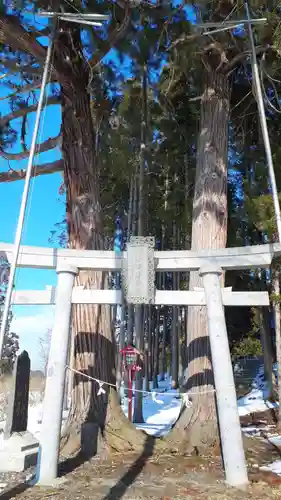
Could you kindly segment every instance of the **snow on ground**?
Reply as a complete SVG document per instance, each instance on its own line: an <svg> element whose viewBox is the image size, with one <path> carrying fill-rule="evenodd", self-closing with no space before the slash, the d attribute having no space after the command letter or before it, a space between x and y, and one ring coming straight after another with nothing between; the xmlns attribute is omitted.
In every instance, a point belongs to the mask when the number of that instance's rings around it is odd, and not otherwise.
<svg viewBox="0 0 281 500"><path fill-rule="evenodd" d="M281 448L281 436L276 434L273 434L269 436L268 439L273 445Z"/></svg>
<svg viewBox="0 0 281 500"><path fill-rule="evenodd" d="M151 389L151 393L144 394L143 401L143 414L145 423L137 425L137 428L141 429L151 435L160 436L168 433L171 427L178 420L182 405L182 400L177 391L170 389L170 378L163 381L159 381L159 388L155 390ZM28 415L28 430L39 440L42 420L43 408L42 395L38 392L31 392L30 395ZM126 416L128 416L128 397L123 397L122 407ZM4 414L0 421L0 430L4 429L5 423ZM66 409L63 413L63 425L67 418L68 414Z"/></svg>
<svg viewBox="0 0 281 500"><path fill-rule="evenodd" d="M256 376L253 381L252 385L252 389L248 394L243 397L238 399L238 405L239 415L242 416L252 413L265 411L268 409L277 407L279 403L272 403L267 400L268 394L268 388L264 376L264 368L262 365L258 371ZM266 471L270 471L281 476L281 460L277 460L270 464L260 467L260 470ZM276 434L271 434L270 431L272 426L269 426L265 431L269 442L276 446L281 447L281 436ZM260 430L254 426L250 426L242 430L248 434L260 436ZM277 365L274 363L273 369L277 382Z"/></svg>
<svg viewBox="0 0 281 500"><path fill-rule="evenodd" d="M28 421L27 430L35 436L39 441L42 421L43 410L42 393L38 391L32 391L29 396ZM0 420L0 449L2 441L1 437L3 438L2 432L5 427L5 415L3 409L3 404L4 398L0 398L0 406L2 402ZM63 414L62 423L62 429L67 418L68 416L68 411L63 410ZM5 403L7 403L7 397L6 399Z"/></svg>
<svg viewBox="0 0 281 500"><path fill-rule="evenodd" d="M261 412L277 407L278 405L267 400L268 394L268 389L267 384L264 377L264 368L265 367L261 366L258 371L256 376L253 381L252 386L252 390L246 395L238 399L238 404L239 416L244 416L256 412ZM274 364L273 370L277 381L277 366L278 365Z"/></svg>
<svg viewBox="0 0 281 500"><path fill-rule="evenodd" d="M141 429L151 435L155 435L160 436L166 434L177 420L181 410L183 402L177 391L170 389L170 378L167 377L164 381L158 381L159 388L155 389L151 388L151 392L143 395L143 414L145 423L137 425L137 428ZM238 405L239 415L242 416L255 412L264 411L277 405L266 400L267 390L266 385L264 380L263 367L261 367L252 383L252 390L246 395L238 399ZM43 406L41 393L37 392L31 392L30 396L28 420L28 430L39 438L42 419ZM128 414L128 398L123 396L122 407L126 417ZM0 430L5 424L4 415L0 415ZM67 418L67 411L64 411L63 418L64 422ZM3 402L0 397L0 406L3 406ZM250 432L249 427L246 432Z"/></svg>
<svg viewBox="0 0 281 500"><path fill-rule="evenodd" d="M151 392L143 395L143 411L144 423L135 425L137 428L145 431L148 435L161 436L167 434L179 417L183 403L182 397L175 391L170 389L171 380L167 377L164 381L159 381L159 388L154 390L151 386ZM277 405L266 400L268 393L264 377L263 367L260 367L253 381L251 391L246 395L238 399L238 405L239 415L243 416L251 413L264 411ZM30 392L30 399L28 421L28 430L39 439L42 420L43 407L42 396L39 392ZM270 470L281 475L281 461L277 461L262 470ZM3 409L3 397L0 396L0 431L4 428L5 424ZM281 446L281 436L269 434L268 439L277 446ZM128 414L128 398L123 395L122 402L122 407L126 417ZM258 435L260 431L254 426L243 429L247 434ZM64 410L62 427L68 417L68 412ZM275 374L278 368L274 366Z"/></svg>
<svg viewBox="0 0 281 500"><path fill-rule="evenodd" d="M260 470L265 471L269 471L274 473L280 476L281 476L281 460L278 460L266 466L264 466L260 467Z"/></svg>
<svg viewBox="0 0 281 500"><path fill-rule="evenodd" d="M273 403L264 399L263 392L262 390L256 389L253 388L248 394L238 399L238 407L239 415L242 416L249 415L247 414L258 412L262 412L276 407L278 405L275 403Z"/></svg>
<svg viewBox="0 0 281 500"><path fill-rule="evenodd" d="M145 431L148 435L161 436L167 434L172 426L177 420L181 411L182 403L181 397L179 396L177 391L169 389L170 385L170 379L166 377L166 380L158 382L159 388L157 389L151 389L151 393L145 394L143 398L143 415L145 423L136 425L137 428ZM122 408L126 416L128 416L128 398L123 398Z"/></svg>

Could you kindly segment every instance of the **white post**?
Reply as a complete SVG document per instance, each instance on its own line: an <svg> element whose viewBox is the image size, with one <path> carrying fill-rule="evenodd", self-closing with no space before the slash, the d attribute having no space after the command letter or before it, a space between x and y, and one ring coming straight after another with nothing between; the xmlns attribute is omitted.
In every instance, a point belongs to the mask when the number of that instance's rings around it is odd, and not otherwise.
<svg viewBox="0 0 281 500"><path fill-rule="evenodd" d="M69 351L70 349L69 360L69 365L72 369L74 367L75 351L75 344L73 336L70 331L70 346ZM68 373L68 379L67 398L67 402L71 401L72 396L73 382L74 378L74 374L73 372L69 370Z"/></svg>
<svg viewBox="0 0 281 500"><path fill-rule="evenodd" d="M222 450L226 481L230 485L236 487L245 487L248 483L248 477L238 410L236 393L229 347L220 282L220 276L223 270L212 264L200 269L199 273L202 278L205 292L207 311L209 335L216 393L219 424Z"/></svg>
<svg viewBox="0 0 281 500"><path fill-rule="evenodd" d="M51 64L51 59L53 47L53 40L56 28L56 23L55 23L46 54L46 58L44 68L39 98L31 144L24 185L24 188L21 203L16 232L13 249L13 255L10 269L7 289L6 293L3 313L1 322L0 333L0 357L1 359L3 347L4 338L8 322L15 276L19 254L26 210L28 199L29 191L32 175L34 158L35 156L41 115L44 102L45 91L48 81L48 77Z"/></svg>
<svg viewBox="0 0 281 500"><path fill-rule="evenodd" d="M69 338L71 317L71 303L73 284L78 268L66 265L57 269L58 279L54 325L52 332L46 381L43 410L42 427L40 435L40 462L38 465L39 471L39 484L45 485L49 485L53 483L57 476L60 440L61 436L61 427L65 384L66 368L68 357Z"/></svg>

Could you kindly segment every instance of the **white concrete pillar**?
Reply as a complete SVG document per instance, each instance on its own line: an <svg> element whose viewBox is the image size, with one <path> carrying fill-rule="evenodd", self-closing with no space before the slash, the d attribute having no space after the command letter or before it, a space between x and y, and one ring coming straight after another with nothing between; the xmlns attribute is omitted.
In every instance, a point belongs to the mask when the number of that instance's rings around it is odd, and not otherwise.
<svg viewBox="0 0 281 500"><path fill-rule="evenodd" d="M77 268L72 266L64 265L57 268L58 280L56 298L54 325L52 332L44 397L42 425L40 435L40 459L38 465L38 474L39 484L45 485L49 485L53 483L57 476L62 417L63 405L65 390L66 367L68 359L68 353L71 319L71 304L72 292L75 276L78 272Z"/></svg>
<svg viewBox="0 0 281 500"><path fill-rule="evenodd" d="M217 402L218 417L220 429L221 440L226 482L230 485L236 487L245 487L248 483L248 477L238 410L236 393L231 360L222 297L220 282L220 276L223 270L212 264L200 269L199 273L202 278L205 292L210 342L213 368Z"/></svg>

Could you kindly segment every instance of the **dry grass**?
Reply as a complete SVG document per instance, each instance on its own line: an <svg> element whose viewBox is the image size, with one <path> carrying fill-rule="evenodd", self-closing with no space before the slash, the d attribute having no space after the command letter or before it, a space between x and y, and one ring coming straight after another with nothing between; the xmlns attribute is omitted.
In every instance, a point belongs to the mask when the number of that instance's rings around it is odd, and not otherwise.
<svg viewBox="0 0 281 500"><path fill-rule="evenodd" d="M44 378L39 376L40 375L35 375L31 374L30 381L30 386L29 390L32 392L33 391L43 392L44 388L45 380ZM0 376L0 394L4 394L8 393L11 389L13 381L12 376L13 375L3 375L5 376Z"/></svg>
<svg viewBox="0 0 281 500"><path fill-rule="evenodd" d="M66 481L56 488L50 488L46 489L38 487L30 488L23 484L24 480L19 476L12 477L7 475L0 476L0 481L7 485L0 496L6 500L16 498L22 500L43 500L48 498L56 500L68 500L72 498L78 500L116 500L120 499L133 500L174 500L178 499L207 500L281 500L281 478L270 473L260 472L257 466L280 458L281 451L269 443L256 439L244 438L251 483L248 491L244 492L225 487L224 483L219 451L207 457L150 456L146 458L145 453L140 456L126 455L117 455L106 460L94 460L84 463L75 459L62 468L61 472ZM30 382L30 392L40 392L43 396L44 386L44 379L37 376L32 376ZM0 413L1 411L1 395L5 399L11 387L11 377L1 377L0 382Z"/></svg>
<svg viewBox="0 0 281 500"><path fill-rule="evenodd" d="M214 456L206 457L183 457L171 456L151 457L145 460L143 456L128 455L124 456L118 455L104 461L95 460L85 463L74 463L66 465L61 471L66 481L55 487L46 488L38 487L29 488L23 487L11 487L3 494L3 498L8 499L16 498L22 500L42 500L48 498L56 500L69 500L69 498L77 500L126 500L174 500L178 499L203 500L281 500L280 478L269 474L250 471L251 483L247 492L241 491L226 487L224 483L220 459ZM69 465L76 466L75 471L69 471Z"/></svg>

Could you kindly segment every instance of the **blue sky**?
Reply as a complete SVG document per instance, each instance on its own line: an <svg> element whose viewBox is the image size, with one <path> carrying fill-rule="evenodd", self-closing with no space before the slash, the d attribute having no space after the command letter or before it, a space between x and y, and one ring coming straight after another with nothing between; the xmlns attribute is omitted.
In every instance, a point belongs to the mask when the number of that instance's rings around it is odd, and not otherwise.
<svg viewBox="0 0 281 500"><path fill-rule="evenodd" d="M26 245L47 246L55 246L55 242L50 244L49 239L56 223L62 220L65 215L64 199L59 195L59 188L62 182L62 176L58 173L32 179L22 239L22 244ZM12 328L20 337L20 350L25 349L29 352L33 369L42 369L43 362L40 352L40 340L46 336L47 330L52 327L54 308L39 306L14 306ZM2 205L5 209L5 215L0 226L0 241L13 244L24 184L23 180L10 183L0 183L0 197ZM16 276L15 285L18 290L30 289L43 289L48 285L56 285L56 271L27 269L18 269ZM40 129L37 143L41 143L51 137L55 137L59 133L61 117L59 105L53 105L45 108L42 114ZM4 171L10 168L17 170L27 168L27 159L18 161L14 160L8 161L0 156L0 172ZM35 165L53 161L61 157L60 151L56 149L42 154L36 157ZM28 118L28 128L27 145L29 148L35 119L35 113L29 113ZM10 112L7 100L0 100L0 114L4 115ZM126 57L121 68L119 62L119 69L127 74L131 63ZM0 88L0 99L8 95L12 91L2 84ZM18 141L7 153L17 153L23 151ZM20 130L21 119L11 121L15 130ZM107 58L117 62L116 55L112 52Z"/></svg>
<svg viewBox="0 0 281 500"><path fill-rule="evenodd" d="M47 175L49 176L37 177L32 180L26 217L22 240L22 244L41 246L55 246L48 241L55 224L63 219L65 214L63 201L58 192L62 179L60 174ZM32 369L40 369L44 365L40 352L40 339L45 337L48 331L52 326L54 311L53 307L31 306L17 306L13 308L13 317L12 328L20 337L20 348L28 351L31 357ZM2 210L5 214L1 221L0 230L0 241L13 244L24 183L20 181L9 183L0 184L0 195ZM47 270L18 269L15 285L18 290L29 289L43 289L48 285L56 285L56 272ZM46 107L42 115L38 142L43 142L50 137L54 137L59 133L60 125L60 105ZM0 172L10 168L17 169L26 169L27 160L18 161L14 160L9 162L0 156ZM12 91L2 84L0 88L0 114L4 115L10 112L8 102L2 99ZM60 150L53 150L36 157L35 164L55 161L60 157ZM112 50L107 57L118 64L118 71L129 74L130 60L126 57L121 67ZM28 140L30 144L35 118L35 112L28 116ZM18 142L8 151L15 153L22 151ZM21 119L11 122L17 131L21 123ZM24 19L34 22L34 16L27 15ZM188 7L188 16L194 20L194 16ZM41 29L46 21L39 17ZM174 6L180 5L180 0L174 0ZM40 42L44 43L41 38Z"/></svg>
<svg viewBox="0 0 281 500"><path fill-rule="evenodd" d="M33 178L32 180L23 234L22 245L52 246L48 240L56 222L60 221L64 216L64 207L63 200L59 197L58 190L62 182L62 174L54 174L49 176ZM47 329L51 327L53 315L53 307L29 306L18 306L13 308L14 317L12 325L13 330L20 335L20 349L27 349L30 354L32 362L32 368L37 369L41 367L42 363L39 352L39 338L45 336ZM22 180L17 182L0 184L0 194L1 204L5 212L0 228L0 241L12 243L14 239L24 182ZM48 270L18 269L15 285L19 289L43 289L48 285L54 285L56 281L56 273ZM58 134L60 125L60 106L49 106L43 115L39 135L40 142ZM9 162L0 156L0 171L6 170L10 167L15 169L26 168L27 160L16 161L14 160ZM60 153L54 150L40 155L40 163L54 160L59 157ZM35 113L31 113L29 118L28 125L28 140L30 141L35 119ZM5 114L10 111L6 101L0 101L0 114ZM2 85L0 89L0 98L7 94L7 89ZM21 150L18 143L8 152L18 152ZM18 128L19 120L14 120L13 127Z"/></svg>

